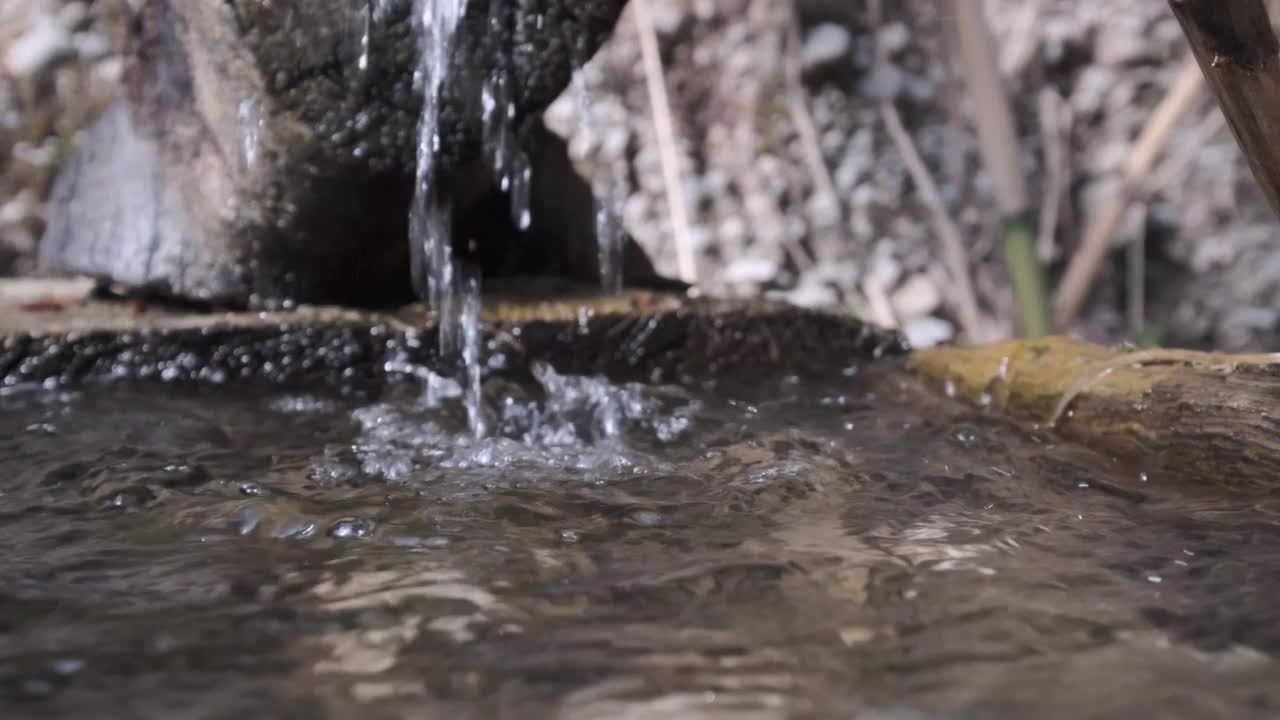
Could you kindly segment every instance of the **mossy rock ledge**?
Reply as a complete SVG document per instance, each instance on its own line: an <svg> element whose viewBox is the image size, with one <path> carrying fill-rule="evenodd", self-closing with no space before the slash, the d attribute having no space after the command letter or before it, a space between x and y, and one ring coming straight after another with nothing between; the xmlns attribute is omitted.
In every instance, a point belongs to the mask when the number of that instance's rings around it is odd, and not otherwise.
<svg viewBox="0 0 1280 720"><path fill-rule="evenodd" d="M1110 348L1057 337L1034 341L1016 341L969 348L943 348L914 353L907 366L946 394L1112 456L1129 467L1137 478L1154 483L1183 482L1220 491L1273 493L1280 488L1280 354L1240 355L1159 349Z"/></svg>

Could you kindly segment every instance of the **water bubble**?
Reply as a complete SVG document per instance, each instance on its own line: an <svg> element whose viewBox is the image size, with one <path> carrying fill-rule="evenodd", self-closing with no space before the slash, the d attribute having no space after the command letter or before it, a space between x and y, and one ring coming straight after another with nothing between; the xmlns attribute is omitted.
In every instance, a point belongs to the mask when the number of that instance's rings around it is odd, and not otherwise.
<svg viewBox="0 0 1280 720"><path fill-rule="evenodd" d="M266 516L266 512L261 506L255 505L251 505L241 509L237 517L234 525L235 529L239 535L245 536L252 534L257 528Z"/></svg>
<svg viewBox="0 0 1280 720"><path fill-rule="evenodd" d="M363 538L372 535L377 525L373 521L361 518L345 518L337 521L329 528L328 535L336 539L344 539Z"/></svg>
<svg viewBox="0 0 1280 720"><path fill-rule="evenodd" d="M441 537L424 537L398 535L389 537L388 542L392 545L397 547L414 548L439 548L449 545L449 539Z"/></svg>
<svg viewBox="0 0 1280 720"><path fill-rule="evenodd" d="M314 536L317 529L315 523L303 520L296 520L285 525L273 534L273 537L277 539L294 539L299 540L308 539Z"/></svg>
<svg viewBox="0 0 1280 720"><path fill-rule="evenodd" d="M122 510L127 512L140 511L157 500L156 494L149 487L138 485L133 485L112 495L108 502L109 509Z"/></svg>
<svg viewBox="0 0 1280 720"><path fill-rule="evenodd" d="M656 511L648 510L640 510L632 512L628 516L628 520L632 523L644 527L658 527L666 524L667 518L662 514Z"/></svg>
<svg viewBox="0 0 1280 720"><path fill-rule="evenodd" d="M449 546L452 542L449 538L441 536L420 537L412 536L394 536L388 539L391 544L398 547L438 549Z"/></svg>
<svg viewBox="0 0 1280 720"><path fill-rule="evenodd" d="M85 659L74 657L54 658L49 665L50 669L56 674L64 677L74 675L78 673L85 667L86 663Z"/></svg>
<svg viewBox="0 0 1280 720"><path fill-rule="evenodd" d="M323 461L313 464L308 470L307 479L316 486L322 488L331 488L348 481L355 477L358 473L357 469L345 463L333 461Z"/></svg>

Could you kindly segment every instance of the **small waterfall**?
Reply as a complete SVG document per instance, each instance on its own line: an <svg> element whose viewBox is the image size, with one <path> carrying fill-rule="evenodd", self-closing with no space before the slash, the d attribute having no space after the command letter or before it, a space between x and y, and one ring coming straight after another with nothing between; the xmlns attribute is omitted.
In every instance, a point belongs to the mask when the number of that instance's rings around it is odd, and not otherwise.
<svg viewBox="0 0 1280 720"><path fill-rule="evenodd" d="M602 290L607 293L616 293L622 290L622 252L624 232L621 221L622 205L625 200L624 186L620 178L615 177L610 183L594 183L593 192L595 199L595 225L600 278ZM581 67L574 73L573 90L578 115L589 144L600 144L600 157L607 157L603 147L604 137L592 120L590 95L585 78L585 71Z"/></svg>
<svg viewBox="0 0 1280 720"><path fill-rule="evenodd" d="M414 81L422 89L423 105L419 123L414 201L409 216L415 283L420 295L427 299L437 315L440 356L445 367L461 362L463 370L461 379L470 427L475 436L483 436L489 431L481 399L484 359L479 325L481 283L454 256L451 233L452 209L448 193L438 192L436 158L441 148L440 111L442 86L446 80L455 36L467 9L467 0L415 0L416 25L420 55ZM515 228L526 231L532 224L531 191L532 166L517 136L517 104L510 43L499 43L501 49L479 90L484 154L502 191L508 195ZM602 194L597 187L596 224L601 282L606 293L621 290L622 227L620 222L621 182L613 182ZM486 30L495 38L513 38L516 28L509 26L525 17L521 9L505 2L490 2ZM357 64L361 71L367 70L370 59L370 27L380 20L388 0L372 0L362 20ZM579 72L576 86L582 119L589 118L589 100Z"/></svg>
<svg viewBox="0 0 1280 720"><path fill-rule="evenodd" d="M484 363L480 317L482 307L479 278L474 274L465 279L463 283L461 318L463 331L463 359L465 367L466 383L464 401L470 431L475 438L485 438L489 433L489 424L486 418L482 392Z"/></svg>
<svg viewBox="0 0 1280 720"><path fill-rule="evenodd" d="M414 80L422 90L423 104L418 130L417 161L414 198L410 213L410 233L418 292L426 297L437 314L440 352L443 357L456 357L460 350L461 320L458 277L461 271L453 257L451 232L452 210L448 194L435 192L436 157L441 145L439 121L441 87L446 77L455 34L466 7L466 0L416 0L415 8L420 57Z"/></svg>
<svg viewBox="0 0 1280 720"><path fill-rule="evenodd" d="M501 190L509 195L513 223L520 230L527 230L531 226L530 189L532 170L527 154L520 148L515 129L517 108L514 94L516 90L511 70L511 46L501 42L499 54L489 76L483 84L481 98L484 148ZM488 29L493 36L505 38L510 37L515 29L508 25L521 12L506 3L494 2L490 6Z"/></svg>
<svg viewBox="0 0 1280 720"><path fill-rule="evenodd" d="M358 8L353 19L354 25L359 29L355 40L357 49L357 67L360 72L365 72L370 68L372 43L372 33L375 25L385 20L393 5L394 0L368 0L365 5Z"/></svg>

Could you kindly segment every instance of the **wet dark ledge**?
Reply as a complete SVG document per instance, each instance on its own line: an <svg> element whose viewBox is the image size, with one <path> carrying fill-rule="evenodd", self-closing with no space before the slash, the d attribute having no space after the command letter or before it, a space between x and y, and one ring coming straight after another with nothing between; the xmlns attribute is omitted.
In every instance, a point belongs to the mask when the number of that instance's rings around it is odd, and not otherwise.
<svg viewBox="0 0 1280 720"><path fill-rule="evenodd" d="M411 305L389 313L306 306L289 311L212 313L132 305L111 300L22 298L5 303L0 290L0 383L6 386L51 382L69 383L112 378L218 382L248 379L277 381L374 381L401 374L412 366L438 367L433 316L423 305ZM561 372L602 373L618 379L697 381L732 372L738 378L780 373L829 375L871 359L904 353L908 347L900 336L875 329L850 316L803 309L768 301L689 300L675 295L639 291L614 298L566 298L542 301L500 296L486 301L484 321L490 355L501 355L509 372L520 372L535 360L548 361Z"/></svg>

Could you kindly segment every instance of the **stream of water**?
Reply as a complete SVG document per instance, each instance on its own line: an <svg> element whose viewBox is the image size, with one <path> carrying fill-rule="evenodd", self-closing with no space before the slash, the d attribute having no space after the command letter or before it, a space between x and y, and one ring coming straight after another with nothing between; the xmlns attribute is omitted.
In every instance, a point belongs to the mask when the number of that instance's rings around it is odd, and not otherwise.
<svg viewBox="0 0 1280 720"><path fill-rule="evenodd" d="M449 192L439 192L436 165L441 140L439 91L446 78L459 24L467 11L467 0L416 0L418 42L420 54L416 78L425 98L419 125L415 195L409 222L418 290L437 312L441 357L456 359L466 380L466 396L474 434L481 435L488 430L478 389L484 366L482 348L477 345L481 283L477 274L454 257ZM531 192L532 166L516 135L516 111L512 48L503 47L480 90L483 151L501 190L510 197L512 219L517 230L525 231L532 225ZM597 189L596 229L601 285L605 292L618 292L622 286L621 184L615 182L609 187ZM512 37L514 28L506 26L515 15L505 3L490 3L487 31L495 37ZM375 2L363 19L358 62L362 70L368 65L371 26L382 6ZM584 123L589 117L589 98L579 72L574 85ZM575 51L575 60L580 65L588 59ZM587 128L593 136L600 135L597 128ZM578 39L568 39L573 48L579 45Z"/></svg>
<svg viewBox="0 0 1280 720"><path fill-rule="evenodd" d="M432 403L419 384L298 390L249 385L211 388L119 384L75 390L7 391L0 405L0 718L123 718L651 718L974 719L1274 718L1280 711L1280 499L1205 493L1146 481L1103 458L924 394L892 369L864 368L852 378L773 380L740 385L725 377L712 390L619 384L535 365L525 380L493 376L482 380L489 433L473 436L460 383L434 376Z"/></svg>

